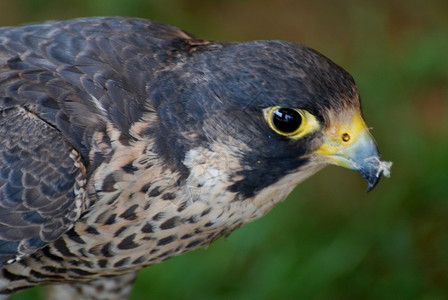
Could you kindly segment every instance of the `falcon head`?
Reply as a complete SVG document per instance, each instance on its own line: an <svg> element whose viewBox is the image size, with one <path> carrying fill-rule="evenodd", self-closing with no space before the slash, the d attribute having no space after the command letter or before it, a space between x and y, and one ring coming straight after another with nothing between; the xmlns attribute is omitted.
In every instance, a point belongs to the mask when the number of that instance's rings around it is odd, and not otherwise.
<svg viewBox="0 0 448 300"><path fill-rule="evenodd" d="M173 68L159 73L148 89L158 116L157 121L149 131L158 135L156 144L168 163L176 166L176 171L183 168L192 186L202 186L209 183L233 193L234 197L231 201L262 198L264 202L275 202L284 197L299 183L326 165L333 164L356 170L368 183L367 191L371 190L378 182L382 174L388 175L389 163L382 162L377 146L362 118L358 92L353 79L347 72L319 53L300 44L280 41L256 41L245 43L213 43L191 48L188 56L178 60ZM224 194L215 193L215 198Z"/></svg>

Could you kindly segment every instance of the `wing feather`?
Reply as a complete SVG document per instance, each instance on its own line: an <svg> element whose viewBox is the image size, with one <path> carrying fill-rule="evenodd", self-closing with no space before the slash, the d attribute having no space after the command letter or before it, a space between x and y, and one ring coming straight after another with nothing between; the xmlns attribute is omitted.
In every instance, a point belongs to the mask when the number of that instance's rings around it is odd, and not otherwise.
<svg viewBox="0 0 448 300"><path fill-rule="evenodd" d="M79 155L63 138L60 132L56 130L41 120L35 115L22 108L12 108L0 111L0 264L13 261L23 256L31 254L38 249L55 240L72 227L81 214L84 198L82 190L85 180L85 167L80 163Z"/></svg>

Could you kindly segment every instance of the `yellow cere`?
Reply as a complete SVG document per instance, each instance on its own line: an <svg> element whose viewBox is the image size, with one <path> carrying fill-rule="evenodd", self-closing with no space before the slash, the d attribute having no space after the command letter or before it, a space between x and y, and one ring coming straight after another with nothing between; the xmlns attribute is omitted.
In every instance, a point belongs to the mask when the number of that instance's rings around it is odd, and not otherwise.
<svg viewBox="0 0 448 300"><path fill-rule="evenodd" d="M364 121L358 113L354 113L351 118L348 122L342 122L334 124L326 130L324 143L316 150L316 153L327 156L334 155L340 150L349 146L356 142L363 131L368 130Z"/></svg>
<svg viewBox="0 0 448 300"><path fill-rule="evenodd" d="M317 120L312 114L305 110L299 109L293 109L299 113L302 118L301 124L299 128L293 132L289 133L282 132L277 129L274 125L272 121L272 115L275 110L282 107L278 106L274 106L264 110L264 114L265 118L272 130L281 135L286 136L293 139L298 139L310 133L317 131L321 126Z"/></svg>

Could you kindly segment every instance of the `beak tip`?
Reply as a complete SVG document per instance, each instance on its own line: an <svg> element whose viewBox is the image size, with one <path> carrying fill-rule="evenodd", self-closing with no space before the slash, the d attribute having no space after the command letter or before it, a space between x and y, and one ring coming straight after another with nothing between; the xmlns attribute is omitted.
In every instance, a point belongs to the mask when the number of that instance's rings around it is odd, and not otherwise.
<svg viewBox="0 0 448 300"><path fill-rule="evenodd" d="M375 179L366 180L368 181L368 185L365 192L368 193L377 185L381 177L381 173L379 176L374 178Z"/></svg>
<svg viewBox="0 0 448 300"><path fill-rule="evenodd" d="M390 170L392 163L390 162L381 161L379 157L375 158L376 163L374 165L370 164L370 167L362 170L360 170L361 175L368 183L367 190L366 188L366 193L370 192L378 183L382 175L389 177L390 175Z"/></svg>

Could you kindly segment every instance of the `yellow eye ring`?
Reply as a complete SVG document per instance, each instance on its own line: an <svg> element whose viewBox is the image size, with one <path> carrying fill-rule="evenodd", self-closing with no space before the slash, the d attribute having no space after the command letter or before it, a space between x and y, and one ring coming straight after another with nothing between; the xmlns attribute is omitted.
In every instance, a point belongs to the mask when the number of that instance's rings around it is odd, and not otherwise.
<svg viewBox="0 0 448 300"><path fill-rule="evenodd" d="M305 110L291 108L287 108L279 106L275 106L266 109L264 113L265 114L265 118L273 131L283 136L287 136L293 138L299 138L319 128L319 124L314 116Z"/></svg>

